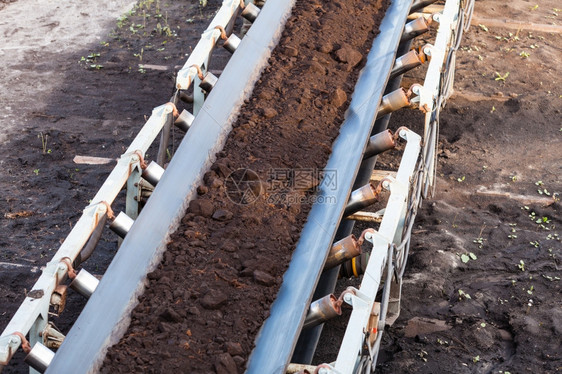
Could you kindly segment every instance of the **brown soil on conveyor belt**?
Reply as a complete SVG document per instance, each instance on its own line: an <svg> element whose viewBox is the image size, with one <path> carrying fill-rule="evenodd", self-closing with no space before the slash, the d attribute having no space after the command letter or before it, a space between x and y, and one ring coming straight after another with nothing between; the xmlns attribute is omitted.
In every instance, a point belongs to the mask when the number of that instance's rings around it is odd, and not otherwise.
<svg viewBox="0 0 562 374"><path fill-rule="evenodd" d="M175 371L187 373L234 373L243 371L260 327L266 319L306 219L320 174L331 152L331 146L338 133L356 81L384 13L385 1L379 0L368 4L361 0L303 1L297 3L279 44L272 55L269 66L256 86L253 96L244 106L224 149L198 189L199 195L191 204L158 269L149 275L149 286L133 312L131 325L121 341L108 352L101 373L155 373ZM229 175L239 169L250 169L246 192L260 193L256 200L233 190L233 181L242 176L240 172Z"/></svg>

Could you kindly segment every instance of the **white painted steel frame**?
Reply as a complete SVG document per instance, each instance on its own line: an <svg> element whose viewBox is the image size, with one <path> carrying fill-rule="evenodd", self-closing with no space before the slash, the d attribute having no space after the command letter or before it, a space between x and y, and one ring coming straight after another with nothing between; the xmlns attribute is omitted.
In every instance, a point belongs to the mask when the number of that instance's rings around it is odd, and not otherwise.
<svg viewBox="0 0 562 374"><path fill-rule="evenodd" d="M28 296L24 300L0 336L0 364L7 364L13 353L22 343L20 337L12 334L17 331L25 335L30 334L29 340L32 345L39 340L38 332L43 330L47 323L51 296L55 288L65 279L68 270L67 265L60 262L63 258L67 257L74 261L90 237L100 220L107 212L106 202L109 206L120 192L132 173L140 168L139 152L143 155L161 130L166 120L167 115L172 112L173 107L170 103L155 108L150 117L116 165L93 199L91 204L85 208L82 215L51 260L44 267L41 275L33 287L31 291L43 291L42 297L36 298Z"/></svg>
<svg viewBox="0 0 562 374"><path fill-rule="evenodd" d="M431 58L423 85L420 89L420 108L425 111L424 144L432 144L435 148L437 140L435 131L430 131L431 121L433 111L441 109L436 107L438 97L441 94L440 89L441 78L448 53L452 45L454 36L454 31L457 27L461 10L460 0L447 0L442 12L437 14L439 25L435 42L431 49ZM430 186L434 186L435 155L433 151L433 156L427 159L428 169L426 176L427 182Z"/></svg>
<svg viewBox="0 0 562 374"><path fill-rule="evenodd" d="M369 321L384 270L389 246L394 242L396 233L399 229L404 218L403 216L409 200L410 183L418 160L421 148L421 137L412 131L403 129L400 133L401 137L407 141L406 147L397 173L396 178L388 177L390 181L385 187L391 191L378 232L372 235L373 248L369 260L361 285L356 295L349 294L350 302L353 308L339 352L333 369L325 369L329 372L341 374L348 373L353 373L364 342Z"/></svg>

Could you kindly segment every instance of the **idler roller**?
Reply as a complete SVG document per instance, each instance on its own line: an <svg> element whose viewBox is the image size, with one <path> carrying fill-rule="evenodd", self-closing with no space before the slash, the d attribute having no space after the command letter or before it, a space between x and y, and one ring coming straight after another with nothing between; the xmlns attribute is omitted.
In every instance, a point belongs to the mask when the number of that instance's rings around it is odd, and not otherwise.
<svg viewBox="0 0 562 374"><path fill-rule="evenodd" d="M86 270L82 269L76 276L72 282L69 287L87 299L89 299L97 287L99 283L98 279L88 272Z"/></svg>
<svg viewBox="0 0 562 374"><path fill-rule="evenodd" d="M330 253L326 262L324 270L327 270L339 265L345 261L357 256L361 254L361 248L357 240L354 235L351 235L333 244Z"/></svg>
<svg viewBox="0 0 562 374"><path fill-rule="evenodd" d="M376 202L382 189L382 185L375 186L369 182L369 183L352 192L350 197L346 208L344 212L344 217L354 213Z"/></svg>
<svg viewBox="0 0 562 374"><path fill-rule="evenodd" d="M412 39L428 31L431 20L426 20L424 17L420 17L406 24L401 38L401 42L407 41Z"/></svg>
<svg viewBox="0 0 562 374"><path fill-rule="evenodd" d="M312 302L309 309L304 323L303 328L304 329L310 328L321 324L333 318L338 316L342 314L341 308L341 304L338 300L333 294L329 294L320 299Z"/></svg>
<svg viewBox="0 0 562 374"><path fill-rule="evenodd" d="M55 353L40 343L36 343L33 347L28 353L24 360L28 365L40 373L44 373L47 369L54 357Z"/></svg>
<svg viewBox="0 0 562 374"><path fill-rule="evenodd" d="M390 79L393 79L400 75L401 75L419 66L426 60L421 58L417 51L412 50L396 59L395 63L390 75Z"/></svg>
<svg viewBox="0 0 562 374"><path fill-rule="evenodd" d="M359 256L355 257L348 261L342 264L339 275L343 278L350 278L355 277L357 278L365 273L369 258L369 253L361 253Z"/></svg>
<svg viewBox="0 0 562 374"><path fill-rule="evenodd" d="M395 139L393 135L390 130L385 130L370 137L369 141L367 144L363 158L369 158L376 155L380 154L395 147L396 143Z"/></svg>
<svg viewBox="0 0 562 374"><path fill-rule="evenodd" d="M410 100L405 89L400 88L384 96L383 97L377 113L377 119L389 113L393 112L402 108L410 105Z"/></svg>
<svg viewBox="0 0 562 374"><path fill-rule="evenodd" d="M109 228L119 236L119 237L124 238L132 226L135 221L123 212L120 212L110 225Z"/></svg>
<svg viewBox="0 0 562 374"><path fill-rule="evenodd" d="M142 177L143 178L152 185L156 186L161 178L165 170L159 165L155 162L153 161L143 170Z"/></svg>

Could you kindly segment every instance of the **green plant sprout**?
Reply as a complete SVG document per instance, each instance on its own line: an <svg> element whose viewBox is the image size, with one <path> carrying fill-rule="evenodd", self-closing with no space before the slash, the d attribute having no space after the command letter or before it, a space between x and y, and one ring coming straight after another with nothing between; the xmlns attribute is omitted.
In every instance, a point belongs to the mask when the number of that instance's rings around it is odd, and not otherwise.
<svg viewBox="0 0 562 374"><path fill-rule="evenodd" d="M508 72L507 72L503 75L498 72L495 72L496 76L495 81L501 81L505 82L508 77L510 73Z"/></svg>

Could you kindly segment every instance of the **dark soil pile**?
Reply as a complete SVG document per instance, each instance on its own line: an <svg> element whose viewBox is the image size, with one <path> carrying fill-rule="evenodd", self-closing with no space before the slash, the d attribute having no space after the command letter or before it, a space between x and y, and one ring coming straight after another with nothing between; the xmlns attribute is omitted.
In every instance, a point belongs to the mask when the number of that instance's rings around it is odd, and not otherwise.
<svg viewBox="0 0 562 374"><path fill-rule="evenodd" d="M193 201L158 269L149 275L149 286L133 313L130 327L121 341L109 351L102 373L143 372L153 373L170 371L231 373L243 371L257 332L267 317L310 207L310 199L319 180L319 172L327 161L355 83L384 12L383 0L368 5L361 1L337 1L328 2L310 1L298 2L266 70L246 105L217 161L205 177L205 184L199 187L199 198ZM259 196L255 199L243 194L232 193L232 182L244 179L249 192Z"/></svg>

